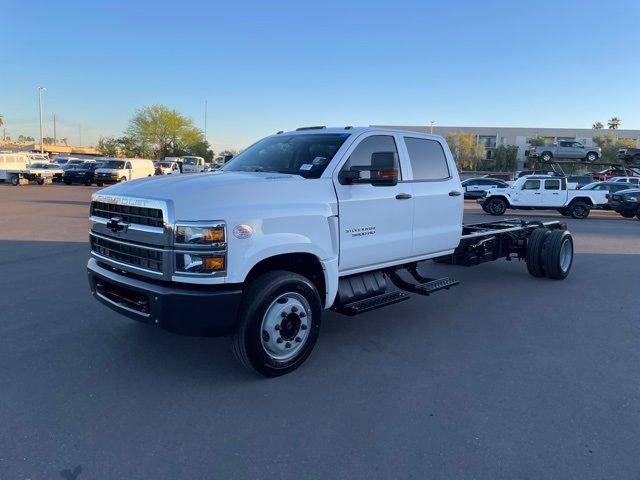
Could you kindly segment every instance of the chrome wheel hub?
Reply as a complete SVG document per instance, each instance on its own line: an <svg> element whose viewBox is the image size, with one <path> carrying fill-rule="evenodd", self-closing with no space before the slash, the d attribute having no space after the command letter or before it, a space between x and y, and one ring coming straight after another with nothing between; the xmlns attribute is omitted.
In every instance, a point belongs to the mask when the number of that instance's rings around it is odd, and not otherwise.
<svg viewBox="0 0 640 480"><path fill-rule="evenodd" d="M563 272L567 272L570 267L572 261L573 253L573 249L571 241L567 239L563 243L561 247L560 254L560 267Z"/></svg>
<svg viewBox="0 0 640 480"><path fill-rule="evenodd" d="M310 307L306 299L300 294L293 292L288 292L275 299L267 309L262 321L260 334L262 347L269 356L275 360L284 361L289 360L299 353L308 339L312 316Z"/></svg>

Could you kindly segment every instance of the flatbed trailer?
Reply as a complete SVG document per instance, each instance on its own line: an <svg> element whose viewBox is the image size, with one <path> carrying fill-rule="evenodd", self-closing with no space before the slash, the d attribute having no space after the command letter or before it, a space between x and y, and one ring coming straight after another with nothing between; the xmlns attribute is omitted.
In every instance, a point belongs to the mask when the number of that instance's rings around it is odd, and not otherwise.
<svg viewBox="0 0 640 480"><path fill-rule="evenodd" d="M13 185L15 186L28 184L31 181L35 181L40 185L51 184L53 180L53 173L40 169L31 169L27 168L25 169L9 169L0 171L2 177Z"/></svg>

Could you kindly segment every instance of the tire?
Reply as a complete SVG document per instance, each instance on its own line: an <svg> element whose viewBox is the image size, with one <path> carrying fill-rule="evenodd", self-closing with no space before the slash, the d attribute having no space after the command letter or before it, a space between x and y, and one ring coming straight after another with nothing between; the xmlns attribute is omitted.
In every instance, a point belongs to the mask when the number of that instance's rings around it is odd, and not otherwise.
<svg viewBox="0 0 640 480"><path fill-rule="evenodd" d="M492 215L496 216L500 216L504 214L507 208L507 204L506 201L500 198L495 198L489 200L486 204L488 212Z"/></svg>
<svg viewBox="0 0 640 480"><path fill-rule="evenodd" d="M570 232L559 230L554 230L549 235L543 245L542 254L543 267L547 277L551 279L561 280L567 277L571 269L573 261L573 241Z"/></svg>
<svg viewBox="0 0 640 480"><path fill-rule="evenodd" d="M551 232L546 228L541 227L534 229L528 238L526 245L526 254L525 258L528 272L535 277L545 277L545 271L543 265L542 252L545 241Z"/></svg>
<svg viewBox="0 0 640 480"><path fill-rule="evenodd" d="M122 176L119 180L119 183L126 182L127 180L127 178L123 176L123 178Z"/></svg>
<svg viewBox="0 0 640 480"><path fill-rule="evenodd" d="M577 219L584 219L588 217L590 212L591 207L586 203L582 201L575 201L569 208L569 212L572 218Z"/></svg>
<svg viewBox="0 0 640 480"><path fill-rule="evenodd" d="M66 185L70 185L73 183L69 181L64 181L64 184Z"/></svg>
<svg viewBox="0 0 640 480"><path fill-rule="evenodd" d="M636 214L636 217L639 221L640 219L640 211Z"/></svg>
<svg viewBox="0 0 640 480"><path fill-rule="evenodd" d="M557 211L563 216L568 217L572 215L566 210L568 209L558 209Z"/></svg>
<svg viewBox="0 0 640 480"><path fill-rule="evenodd" d="M44 185L45 182L44 179L39 179L35 181L37 182L36 183L39 185Z"/></svg>
<svg viewBox="0 0 640 480"><path fill-rule="evenodd" d="M546 163L550 162L553 157L551 153L549 152L543 152L540 157L542 161Z"/></svg>
<svg viewBox="0 0 640 480"><path fill-rule="evenodd" d="M10 181L11 181L11 185L16 186L20 185L19 184L19 179L18 175L12 175Z"/></svg>
<svg viewBox="0 0 640 480"><path fill-rule="evenodd" d="M594 152L590 152L586 154L585 161L591 163L597 160L598 159L598 155Z"/></svg>
<svg viewBox="0 0 640 480"><path fill-rule="evenodd" d="M489 209L487 208L486 204L482 204L484 205L481 205L482 210L487 213L489 214L491 213Z"/></svg>
<svg viewBox="0 0 640 480"><path fill-rule="evenodd" d="M321 300L313 283L303 276L288 271L273 271L264 274L251 281L243 294L243 299L239 311L238 325L231 338L234 354L245 367L267 377L274 377L289 373L297 368L307 359L314 347L319 334L322 312Z"/></svg>
<svg viewBox="0 0 640 480"><path fill-rule="evenodd" d="M632 218L637 215L633 213L620 213L621 216L625 218Z"/></svg>
<svg viewBox="0 0 640 480"><path fill-rule="evenodd" d="M104 184L100 182L99 182L95 184L97 185L95 186L102 187Z"/></svg>
<svg viewBox="0 0 640 480"><path fill-rule="evenodd" d="M84 183L85 186L91 186L92 182L90 180L86 179L85 179L83 183Z"/></svg>

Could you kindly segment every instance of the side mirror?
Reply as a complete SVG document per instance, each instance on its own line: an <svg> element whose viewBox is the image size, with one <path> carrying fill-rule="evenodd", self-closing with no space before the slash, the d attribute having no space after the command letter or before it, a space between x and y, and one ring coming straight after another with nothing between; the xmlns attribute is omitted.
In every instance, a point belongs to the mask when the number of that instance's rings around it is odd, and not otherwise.
<svg viewBox="0 0 640 480"><path fill-rule="evenodd" d="M353 166L347 171L341 172L339 178L342 184L370 184L373 186L395 186L398 182L398 157L396 152L374 152L371 156L371 166ZM369 178L362 178L362 172L369 172Z"/></svg>

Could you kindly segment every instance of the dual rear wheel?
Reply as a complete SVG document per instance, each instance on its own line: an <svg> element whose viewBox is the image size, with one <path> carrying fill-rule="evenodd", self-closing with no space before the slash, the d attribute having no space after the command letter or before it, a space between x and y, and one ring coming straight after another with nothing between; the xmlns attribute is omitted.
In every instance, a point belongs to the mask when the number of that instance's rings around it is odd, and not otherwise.
<svg viewBox="0 0 640 480"><path fill-rule="evenodd" d="M569 232L561 230L551 230L541 227L534 230L527 240L526 253L526 260L527 268L530 274L535 277L545 277L560 280L566 278L570 271L572 265L574 252L572 236Z"/></svg>

